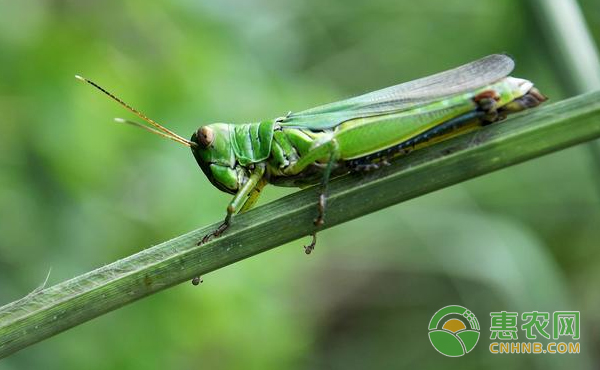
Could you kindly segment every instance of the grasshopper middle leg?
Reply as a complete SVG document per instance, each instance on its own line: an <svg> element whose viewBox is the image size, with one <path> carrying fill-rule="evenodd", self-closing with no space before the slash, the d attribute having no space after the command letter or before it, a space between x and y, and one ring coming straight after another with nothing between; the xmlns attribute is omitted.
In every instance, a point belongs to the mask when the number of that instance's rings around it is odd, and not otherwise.
<svg viewBox="0 0 600 370"><path fill-rule="evenodd" d="M332 171L339 157L339 146L335 139L331 138L324 141L313 148L310 153L301 158L299 161L289 167L286 172L290 174L295 174L299 173L308 166L320 161L324 158L328 158L321 182L321 188L317 208L317 216L313 222L316 228L314 232L310 234L312 238L311 243L304 247L306 254L310 254L314 249L316 244L316 234L318 230L324 223L326 207L328 185Z"/></svg>

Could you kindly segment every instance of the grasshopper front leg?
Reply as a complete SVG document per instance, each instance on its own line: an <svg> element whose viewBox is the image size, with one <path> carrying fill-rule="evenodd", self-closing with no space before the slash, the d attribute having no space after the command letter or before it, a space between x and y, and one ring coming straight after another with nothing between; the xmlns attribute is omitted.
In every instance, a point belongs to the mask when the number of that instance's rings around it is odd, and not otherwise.
<svg viewBox="0 0 600 370"><path fill-rule="evenodd" d="M267 184L263 177L265 170L264 164L259 164L251 175L248 180L233 198L227 208L227 214L223 223L214 231L204 236L196 245L201 245L209 241L211 238L220 236L230 225L234 214L236 213L242 213L250 209L257 202L261 189ZM201 276L197 276L192 279L192 285L197 285L202 282Z"/></svg>
<svg viewBox="0 0 600 370"><path fill-rule="evenodd" d="M256 201L260 193L260 190L265 184L263 177L265 171L265 167L264 163L258 163L248 179L248 180L236 194L227 207L227 214L222 224L214 231L204 236L201 241L197 243L198 246L209 241L211 238L220 236L231 224L234 214L245 211L251 208Z"/></svg>

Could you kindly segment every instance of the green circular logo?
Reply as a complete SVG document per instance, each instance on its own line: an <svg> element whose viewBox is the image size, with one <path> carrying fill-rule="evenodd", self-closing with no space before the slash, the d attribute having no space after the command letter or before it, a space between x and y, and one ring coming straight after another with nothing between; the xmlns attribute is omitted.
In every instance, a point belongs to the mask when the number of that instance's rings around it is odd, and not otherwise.
<svg viewBox="0 0 600 370"><path fill-rule="evenodd" d="M443 355L451 357L459 357L471 351L476 345L478 341L480 333L480 327L477 319L471 311L464 307L456 305L451 305L443 308L436 312L431 319L429 325L429 338L434 348Z"/></svg>

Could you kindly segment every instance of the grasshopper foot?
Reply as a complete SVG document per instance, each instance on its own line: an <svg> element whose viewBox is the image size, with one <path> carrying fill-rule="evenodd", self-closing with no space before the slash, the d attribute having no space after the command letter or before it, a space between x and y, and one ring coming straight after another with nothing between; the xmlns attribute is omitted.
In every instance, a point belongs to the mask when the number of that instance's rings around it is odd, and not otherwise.
<svg viewBox="0 0 600 370"><path fill-rule="evenodd" d="M226 221L225 221L214 231L213 232L206 235L197 243L198 246L206 243L215 237L219 237L230 225L230 222Z"/></svg>
<svg viewBox="0 0 600 370"><path fill-rule="evenodd" d="M228 218L214 231L204 236L197 244L199 246L204 244L211 240L213 238L218 237L230 226L230 222ZM203 282L202 278L201 276L197 276L192 279L192 284L194 285L198 285Z"/></svg>
<svg viewBox="0 0 600 370"><path fill-rule="evenodd" d="M304 246L305 252L308 256L315 248L316 244L316 232L311 234L312 238L311 244Z"/></svg>

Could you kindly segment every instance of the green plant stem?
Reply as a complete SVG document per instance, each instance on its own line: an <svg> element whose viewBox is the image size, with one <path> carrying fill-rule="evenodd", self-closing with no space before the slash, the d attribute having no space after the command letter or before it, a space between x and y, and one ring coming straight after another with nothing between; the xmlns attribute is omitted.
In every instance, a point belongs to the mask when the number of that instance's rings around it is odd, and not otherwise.
<svg viewBox="0 0 600 370"><path fill-rule="evenodd" d="M580 94L600 89L600 56L593 38L587 26L583 13L576 0L529 0L531 9L546 36L548 46L550 50L551 60L555 63L564 86L569 95ZM587 147L592 163L592 170L595 174L597 192L600 196L600 141L590 142Z"/></svg>
<svg viewBox="0 0 600 370"><path fill-rule="evenodd" d="M224 235L202 246L195 243L218 224L201 228L60 284L36 291L19 300L0 308L0 358L70 328L144 297L180 283L309 234L313 231L312 221L316 215L317 188L308 188L235 217L232 227ZM325 227L330 227L406 200L533 158L577 144L600 137L600 92L594 92L533 110L512 119L416 152L393 162L391 166L365 174L352 174L333 180L330 185ZM299 264L305 258L299 245L298 250Z"/></svg>
<svg viewBox="0 0 600 370"><path fill-rule="evenodd" d="M587 26L581 10L576 0L529 0L533 12L546 37L552 60L559 69L564 84L569 94L573 95L593 91L600 89L600 58L596 46Z"/></svg>

